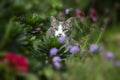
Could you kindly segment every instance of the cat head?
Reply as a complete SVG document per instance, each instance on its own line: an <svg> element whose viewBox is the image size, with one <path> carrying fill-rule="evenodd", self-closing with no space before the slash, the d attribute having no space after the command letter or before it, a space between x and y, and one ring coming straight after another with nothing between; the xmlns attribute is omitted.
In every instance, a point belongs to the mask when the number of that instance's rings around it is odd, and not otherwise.
<svg viewBox="0 0 120 80"><path fill-rule="evenodd" d="M71 33L72 26L73 22L73 17L72 17L65 21L60 21L56 20L52 15L50 19L51 24L51 28L52 27L54 32L54 36L64 37L68 37Z"/></svg>

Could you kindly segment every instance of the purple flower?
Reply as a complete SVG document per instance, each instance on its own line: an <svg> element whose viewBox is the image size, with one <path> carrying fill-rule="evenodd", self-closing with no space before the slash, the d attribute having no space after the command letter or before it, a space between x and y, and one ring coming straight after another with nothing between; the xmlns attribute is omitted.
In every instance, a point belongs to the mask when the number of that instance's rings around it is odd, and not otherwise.
<svg viewBox="0 0 120 80"><path fill-rule="evenodd" d="M62 59L58 56L54 56L56 57L53 57L52 61L53 63L56 62L60 62L61 60Z"/></svg>
<svg viewBox="0 0 120 80"><path fill-rule="evenodd" d="M90 8L90 12L89 10L90 14L90 16L93 21L97 21L98 17L96 10L94 8Z"/></svg>
<svg viewBox="0 0 120 80"><path fill-rule="evenodd" d="M114 54L111 52L107 52L105 56L107 60L108 59L114 59Z"/></svg>
<svg viewBox="0 0 120 80"><path fill-rule="evenodd" d="M66 8L68 9L65 9L65 14L69 14L70 10L71 9Z"/></svg>
<svg viewBox="0 0 120 80"><path fill-rule="evenodd" d="M113 64L115 66L119 66L120 68L120 61L114 61Z"/></svg>
<svg viewBox="0 0 120 80"><path fill-rule="evenodd" d="M99 50L99 46L95 44L91 44L89 47L90 51L94 53L98 51Z"/></svg>
<svg viewBox="0 0 120 80"><path fill-rule="evenodd" d="M57 54L58 53L58 49L55 47L54 47L50 49L50 55L52 56Z"/></svg>
<svg viewBox="0 0 120 80"><path fill-rule="evenodd" d="M53 64L56 69L60 69L61 68L61 64L58 62L54 62Z"/></svg>
<svg viewBox="0 0 120 80"><path fill-rule="evenodd" d="M64 37L59 37L58 40L59 43L65 43L66 42L66 38Z"/></svg>
<svg viewBox="0 0 120 80"><path fill-rule="evenodd" d="M54 67L55 65L55 68L59 69L61 67L60 60L61 62L61 58L59 56L55 56L55 58L54 56L52 60Z"/></svg>
<svg viewBox="0 0 120 80"><path fill-rule="evenodd" d="M77 46L74 46L70 47L70 48L69 52L73 54L78 52L79 51L79 47Z"/></svg>

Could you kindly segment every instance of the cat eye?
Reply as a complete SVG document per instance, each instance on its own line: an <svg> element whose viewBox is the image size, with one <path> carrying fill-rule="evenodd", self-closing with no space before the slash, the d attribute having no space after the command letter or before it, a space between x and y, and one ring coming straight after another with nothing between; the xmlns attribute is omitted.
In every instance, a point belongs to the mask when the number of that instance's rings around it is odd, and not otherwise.
<svg viewBox="0 0 120 80"><path fill-rule="evenodd" d="M54 28L54 30L58 30L58 28Z"/></svg>
<svg viewBox="0 0 120 80"><path fill-rule="evenodd" d="M66 32L69 30L67 29L62 30Z"/></svg>

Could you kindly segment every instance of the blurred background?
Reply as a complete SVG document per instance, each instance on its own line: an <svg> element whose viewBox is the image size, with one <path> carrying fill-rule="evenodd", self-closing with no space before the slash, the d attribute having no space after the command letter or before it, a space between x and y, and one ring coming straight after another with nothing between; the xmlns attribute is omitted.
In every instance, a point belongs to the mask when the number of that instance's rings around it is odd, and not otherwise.
<svg viewBox="0 0 120 80"><path fill-rule="evenodd" d="M120 72L120 0L0 0L0 61L0 80L120 80L119 74ZM50 26L50 16L55 16L57 20L66 20L71 17L74 17L74 20L72 36L79 44L84 49L80 49L80 52L76 55L71 56L73 57L65 57L58 55L63 58L63 60L61 63L62 68L58 70L54 68L51 61L52 57L50 57L49 52L50 48L55 46L60 47L60 45L52 39L48 40L44 39L46 31ZM103 49L96 53L92 52L90 48L91 43L96 45ZM66 62L64 60L70 58L70 61ZM22 57L17 56L22 54ZM64 52L60 51L62 52L58 54L62 54ZM18 67L23 67L19 69ZM69 53L66 55L70 55ZM12 57L11 54L9 54L12 53ZM85 48L85 53L84 51Z"/></svg>

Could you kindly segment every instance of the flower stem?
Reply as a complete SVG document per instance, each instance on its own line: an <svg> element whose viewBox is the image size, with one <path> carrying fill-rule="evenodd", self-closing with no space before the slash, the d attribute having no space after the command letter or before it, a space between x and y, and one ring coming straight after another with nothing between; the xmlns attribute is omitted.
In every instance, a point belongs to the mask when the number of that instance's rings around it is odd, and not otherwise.
<svg viewBox="0 0 120 80"><path fill-rule="evenodd" d="M1 41L0 48L1 50L4 46L9 37L12 27L11 22L10 24L6 26L5 32L2 40Z"/></svg>

